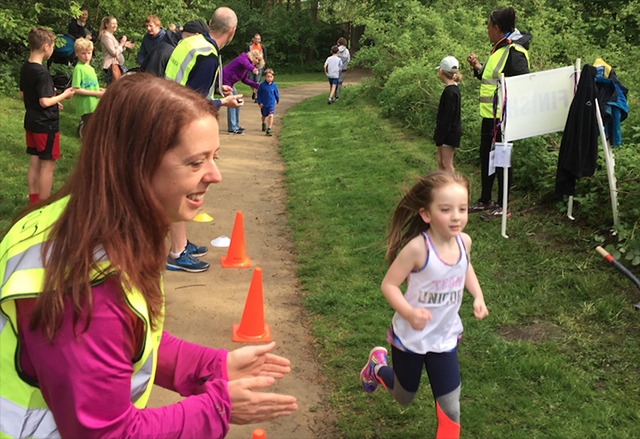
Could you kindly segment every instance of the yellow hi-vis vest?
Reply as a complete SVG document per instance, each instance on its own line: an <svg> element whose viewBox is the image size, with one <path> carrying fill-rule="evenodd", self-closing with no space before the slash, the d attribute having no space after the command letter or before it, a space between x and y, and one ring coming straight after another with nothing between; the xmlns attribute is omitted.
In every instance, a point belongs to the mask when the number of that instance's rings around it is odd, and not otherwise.
<svg viewBox="0 0 640 439"><path fill-rule="evenodd" d="M501 102L497 102L496 111L495 116L493 108L494 96L498 87L500 77L504 69L511 47L524 54L529 64L529 57L528 52L524 47L513 43L497 49L492 53L484 66L481 81L479 100L480 100L480 115L484 118L501 118Z"/></svg>
<svg viewBox="0 0 640 439"><path fill-rule="evenodd" d="M182 85L186 86L190 73L197 61L198 57L214 56L218 57L218 51L215 46L205 39L203 35L200 34L181 40L173 51L165 69L165 78L177 82ZM211 80L211 86L207 98L213 99L216 87L216 76L221 83L221 66L218 58L218 66Z"/></svg>
<svg viewBox="0 0 640 439"><path fill-rule="evenodd" d="M17 334L16 301L25 298L35 298L43 289L45 270L41 256L41 250L50 233L50 228L62 214L68 202L68 198L63 198L29 214L18 221L0 243L0 438L60 438L52 413L48 408L39 389L20 378L20 347ZM142 295L135 290L125 290L127 306L145 323L145 336L141 350L133 360L133 373L131 379L130 401L138 408L146 407L155 377L157 361L157 352L162 332L162 320L155 331L151 330L147 305ZM96 272L91 279L98 283L104 275ZM98 264L108 269L108 261L103 257Z"/></svg>

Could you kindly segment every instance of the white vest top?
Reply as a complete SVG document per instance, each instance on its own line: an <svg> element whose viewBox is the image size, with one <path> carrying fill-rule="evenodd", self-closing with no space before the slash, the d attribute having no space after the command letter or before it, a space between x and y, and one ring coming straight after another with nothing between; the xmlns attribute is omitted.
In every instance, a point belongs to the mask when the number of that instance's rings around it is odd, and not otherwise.
<svg viewBox="0 0 640 439"><path fill-rule="evenodd" d="M466 274L469 264L466 250L461 237L457 235L456 240L460 250L460 256L457 262L452 265L447 264L442 261L436 251L427 232L422 232L428 252L424 266L419 271L412 271L407 278L407 289L404 296L408 303L413 307L424 307L430 311L432 318L422 330L418 331L413 329L409 322L402 317L396 312L393 318L392 323L395 334L406 348L413 353L422 354L429 352L439 353L449 351L456 347L459 337L463 330L462 323L458 313L461 306Z"/></svg>

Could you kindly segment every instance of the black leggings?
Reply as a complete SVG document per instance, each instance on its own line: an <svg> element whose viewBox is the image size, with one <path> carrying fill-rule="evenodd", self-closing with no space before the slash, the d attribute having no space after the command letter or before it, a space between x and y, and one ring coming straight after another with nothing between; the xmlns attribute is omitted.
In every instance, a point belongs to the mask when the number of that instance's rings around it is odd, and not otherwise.
<svg viewBox="0 0 640 439"><path fill-rule="evenodd" d="M494 119L490 118L483 118L481 126L480 158L481 162L481 185L482 189L480 201L485 204L489 202L492 198L492 188L496 174L498 178L498 193L497 202L501 207L503 199L503 186L504 182L503 173L503 168L496 168L496 173L488 176L489 162L489 156L493 140ZM510 192L513 176L511 166L508 170L508 191ZM502 134L499 126L496 137L497 142L502 141Z"/></svg>
<svg viewBox="0 0 640 439"><path fill-rule="evenodd" d="M457 349L451 352L419 354L403 352L392 345L392 360L393 368L386 366L380 366L376 372L378 380L382 382L392 396L402 405L407 405L413 400L419 387L423 365L426 369L436 405L436 412L438 423L436 438L459 438L460 424L460 373L457 353Z"/></svg>
<svg viewBox="0 0 640 439"><path fill-rule="evenodd" d="M426 370L429 378L434 399L447 395L460 386L460 373L457 353L457 349L451 352L418 354L401 351L392 345L392 367L386 366L381 367L375 374L383 381L386 388L399 403L406 405L413 400L419 387L423 366ZM395 383L400 384L397 389Z"/></svg>

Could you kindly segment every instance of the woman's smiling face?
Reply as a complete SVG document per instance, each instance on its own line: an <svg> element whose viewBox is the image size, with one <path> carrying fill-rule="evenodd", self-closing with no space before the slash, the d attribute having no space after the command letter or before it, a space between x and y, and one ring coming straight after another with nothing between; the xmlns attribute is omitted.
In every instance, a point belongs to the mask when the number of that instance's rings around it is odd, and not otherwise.
<svg viewBox="0 0 640 439"><path fill-rule="evenodd" d="M166 153L152 179L152 191L161 204L168 219L172 222L189 221L196 215L203 203L204 196L210 184L219 182L223 179L215 161L219 148L218 124L214 116L206 116L185 126L181 132L179 144Z"/></svg>

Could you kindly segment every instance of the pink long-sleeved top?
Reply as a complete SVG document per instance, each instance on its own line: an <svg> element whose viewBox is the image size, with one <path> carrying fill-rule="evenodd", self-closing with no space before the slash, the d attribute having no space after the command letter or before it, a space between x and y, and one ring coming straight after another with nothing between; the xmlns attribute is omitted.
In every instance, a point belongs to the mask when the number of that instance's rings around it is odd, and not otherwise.
<svg viewBox="0 0 640 439"><path fill-rule="evenodd" d="M186 398L175 404L158 408L137 409L130 401L130 389L133 366L131 361L139 351L144 335L143 322L124 304L120 287L114 280L108 280L93 288L93 309L91 323L84 333L85 315L80 318L74 336L72 318L73 306L70 300L65 300L65 316L63 324L56 334L52 344L47 343L39 330L29 332L29 318L36 299L17 300L18 322L21 346L20 364L24 373L38 384L46 402L53 415L62 438L120 438L222 438L228 433L231 403L227 388L227 351L208 348L183 341L163 332L158 352L158 362L155 384L177 392Z"/></svg>

